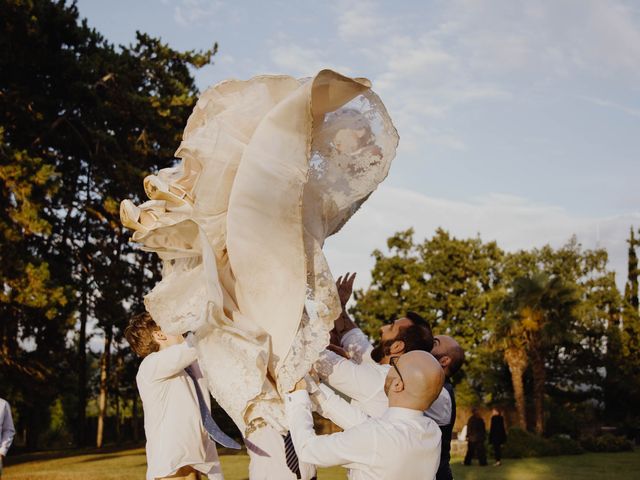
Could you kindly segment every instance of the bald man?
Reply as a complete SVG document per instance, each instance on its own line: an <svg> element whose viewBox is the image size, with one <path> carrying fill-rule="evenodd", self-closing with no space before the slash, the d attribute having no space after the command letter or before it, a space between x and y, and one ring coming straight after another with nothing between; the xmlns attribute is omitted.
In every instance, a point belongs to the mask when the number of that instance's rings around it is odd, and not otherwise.
<svg viewBox="0 0 640 480"><path fill-rule="evenodd" d="M305 380L298 383L294 392L287 395L285 407L293 441L299 460L324 467L342 465L350 469L349 479L354 480L421 480L434 478L439 465L441 433L437 424L423 413L439 395L444 381L444 373L437 360L425 351L414 351L391 359L392 366L385 379L384 390L388 398L388 408L380 418L373 418L336 395L325 385L319 385L319 392L315 394L321 413L342 428L343 432L319 436L314 433L311 409L312 405Z"/></svg>
<svg viewBox="0 0 640 480"><path fill-rule="evenodd" d="M451 337L446 335L436 335L434 338L434 343L431 353L439 362L444 372L446 378L444 383L443 392L447 392L450 400L449 416L446 422L438 422L442 433L440 463L436 476L436 480L453 480L453 475L450 466L450 453L453 428L456 420L456 410L455 391L449 378L458 371L464 362L464 351L457 341Z"/></svg>

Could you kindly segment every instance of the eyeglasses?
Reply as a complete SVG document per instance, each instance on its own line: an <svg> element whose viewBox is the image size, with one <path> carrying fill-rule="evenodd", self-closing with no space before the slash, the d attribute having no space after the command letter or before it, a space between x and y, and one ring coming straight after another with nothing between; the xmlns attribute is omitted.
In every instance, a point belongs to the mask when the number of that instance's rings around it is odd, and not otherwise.
<svg viewBox="0 0 640 480"><path fill-rule="evenodd" d="M400 380L404 383L403 377L402 376L397 366L397 362L400 357L398 356L394 356L389 359L389 364L395 369L397 373L400 378Z"/></svg>

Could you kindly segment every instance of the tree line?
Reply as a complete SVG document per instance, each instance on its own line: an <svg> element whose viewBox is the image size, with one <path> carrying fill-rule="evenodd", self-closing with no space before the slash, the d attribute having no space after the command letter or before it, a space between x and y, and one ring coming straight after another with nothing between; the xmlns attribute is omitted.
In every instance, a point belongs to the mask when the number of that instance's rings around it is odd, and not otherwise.
<svg viewBox="0 0 640 480"><path fill-rule="evenodd" d="M607 253L604 249L583 249L575 237L559 248L549 246L506 253L494 242L483 242L480 238L460 239L439 228L431 238L417 242L411 229L397 233L387 240L388 252L375 251L371 287L356 292L352 313L367 333L375 338L381 325L406 310L415 310L429 319L436 333L453 335L466 350L467 360L461 375L455 379L462 405L515 406L518 427L542 434L578 434L582 428L608 424L638 431L640 427L640 323L638 312L638 268L637 249L640 244L632 227L628 241L628 273L624 293L617 289L614 272L609 269Z"/></svg>

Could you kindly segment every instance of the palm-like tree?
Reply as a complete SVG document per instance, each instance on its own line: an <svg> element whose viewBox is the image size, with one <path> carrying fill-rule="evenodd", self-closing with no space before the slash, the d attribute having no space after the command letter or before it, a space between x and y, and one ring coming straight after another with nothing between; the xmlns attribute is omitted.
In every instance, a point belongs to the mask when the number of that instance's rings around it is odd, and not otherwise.
<svg viewBox="0 0 640 480"><path fill-rule="evenodd" d="M542 435L544 429L544 400L546 376L545 362L550 351L556 346L560 345L571 336L572 328L576 320L576 307L579 302L578 288L575 284L567 282L556 276L551 277L545 274L537 274L530 276L523 276L515 279L509 292L504 295L498 305L495 333L497 344L501 346L511 373L519 420L522 427L526 426L524 389L522 383L522 377L529 362L531 364L533 377L533 393L535 417L535 432Z"/></svg>

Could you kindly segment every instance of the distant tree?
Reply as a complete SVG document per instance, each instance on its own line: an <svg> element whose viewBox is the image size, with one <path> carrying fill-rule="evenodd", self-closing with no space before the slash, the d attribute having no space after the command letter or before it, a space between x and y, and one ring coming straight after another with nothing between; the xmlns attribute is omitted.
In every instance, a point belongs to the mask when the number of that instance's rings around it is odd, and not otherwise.
<svg viewBox="0 0 640 480"><path fill-rule="evenodd" d="M505 351L505 358L510 365L515 363L512 357L513 347L517 345L517 360L522 365L522 351L524 350L532 367L533 381L533 393L536 433L540 434L544 433L544 404L547 363L549 355L555 345L565 343L568 336L572 335L574 325L576 321L575 310L579 302L578 291L576 286L556 276L550 277L544 273L516 278L508 294L503 301L503 308L510 324L507 333L511 343ZM510 370L518 372L522 370L510 366ZM514 381L514 391L518 382ZM520 418L522 414L520 405L519 414Z"/></svg>
<svg viewBox="0 0 640 480"><path fill-rule="evenodd" d="M364 331L374 338L378 338L380 326L400 316L408 310L418 311L431 322L435 333L448 334L458 339L467 352L467 360L464 371L459 374L456 380L470 402L479 397L499 398L504 390L504 373L501 365L495 363L495 355L488 347L486 340L489 336L486 314L489 307L490 293L501 278L501 263L504 254L494 242L484 243L479 238L459 239L439 228L432 237L421 243L415 243L412 229L398 233L388 239L389 254L374 250L375 264L372 271L372 284L366 291L360 290L355 293L356 304L352 312Z"/></svg>
<svg viewBox="0 0 640 480"><path fill-rule="evenodd" d="M500 279L500 263L503 253L494 242L485 244L479 238L462 240L451 236L448 232L438 229L433 237L420 244L415 244L412 229L393 235L387 242L391 254L387 255L378 250L374 251L375 264L372 273L372 283L368 290L355 292L357 303L353 311L367 333L376 338L381 325L398 317L408 310L414 310L423 314L439 332L459 337L466 349L472 349L483 342L486 331L484 319L488 306L488 293Z"/></svg>
<svg viewBox="0 0 640 480"><path fill-rule="evenodd" d="M131 247L121 229L117 209L121 198L142 198L142 178L161 167L170 166L186 120L198 97L191 69L207 65L217 48L204 52L178 52L148 35L137 33L135 44L116 48L79 18L76 5L45 0L0 0L0 128L2 164L0 168L1 195L8 208L0 214L2 263L0 273L4 288L1 295L3 366L19 365L49 382L51 395L56 395L56 373L44 367L65 362L77 370L77 393L73 402L65 402L77 431L77 443L85 443L88 378L87 340L91 328L104 331L104 350L100 365L98 446L103 443L102 427L108 404L111 354L131 307L140 308L142 296L158 276L158 260ZM75 352L67 348L66 337L75 326ZM27 361L20 342L30 345L31 339L36 339ZM46 408L47 401L42 401L39 408Z"/></svg>
<svg viewBox="0 0 640 480"><path fill-rule="evenodd" d="M388 252L375 251L371 287L356 292L356 304L351 311L369 336L377 338L380 326L410 309L420 312L431 321L436 333L449 333L459 340L467 352L467 362L457 380L462 402L516 403L519 424L526 429L528 399L534 405L533 425L539 433L545 426L544 404L551 396L561 409L586 400L602 401L608 324L619 315L620 296L615 284L615 274L607 268L607 252L601 249L584 250L574 237L559 249L550 246L504 254L494 242L485 243L478 239L457 239L439 228L431 238L421 243L415 242L412 229L398 233L387 239Z"/></svg>
<svg viewBox="0 0 640 480"><path fill-rule="evenodd" d="M640 429L640 361L640 314L638 310L638 267L637 248L640 244L632 228L628 242L628 266L624 297L618 301L617 308L612 311L611 318L607 329L605 397L607 416L610 421L619 422L627 428Z"/></svg>
<svg viewBox="0 0 640 480"><path fill-rule="evenodd" d="M630 236L627 241L628 245L628 262L627 281L625 285L625 301L631 309L635 309L637 311L639 306L638 289L638 277L640 273L638 269L638 259L636 250L640 243L635 237L633 227L630 230Z"/></svg>

